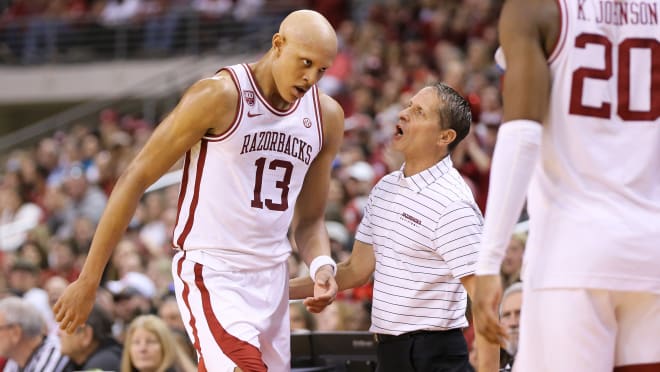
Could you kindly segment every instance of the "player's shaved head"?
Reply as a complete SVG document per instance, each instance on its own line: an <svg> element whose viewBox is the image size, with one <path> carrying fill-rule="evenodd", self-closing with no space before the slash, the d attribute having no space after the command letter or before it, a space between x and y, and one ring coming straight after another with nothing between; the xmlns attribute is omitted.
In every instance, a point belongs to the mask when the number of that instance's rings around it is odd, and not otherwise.
<svg viewBox="0 0 660 372"><path fill-rule="evenodd" d="M337 54L337 37L333 28L324 16L317 12L309 10L299 10L291 13L282 21L278 32L273 35L271 48L263 65L264 69L268 72L264 80L271 79L274 87L274 100L282 99L286 103L283 107L301 97L309 88L320 80L327 69L330 68ZM254 67L258 74L262 65L258 64Z"/></svg>
<svg viewBox="0 0 660 372"><path fill-rule="evenodd" d="M336 53L337 47L337 39L336 34L332 26L326 18L318 12L310 10L299 10L291 13L282 21L279 30L279 34L287 41L298 43L307 46L313 46L317 47L321 46L329 51Z"/></svg>

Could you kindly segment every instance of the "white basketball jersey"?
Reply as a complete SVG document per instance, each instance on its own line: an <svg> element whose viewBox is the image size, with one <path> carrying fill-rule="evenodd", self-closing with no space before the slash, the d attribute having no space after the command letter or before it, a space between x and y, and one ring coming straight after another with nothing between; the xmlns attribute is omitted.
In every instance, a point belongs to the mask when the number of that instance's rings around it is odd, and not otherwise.
<svg viewBox="0 0 660 372"><path fill-rule="evenodd" d="M262 95L247 64L226 67L238 89L239 102L233 123L225 133L215 136L206 136L186 153L183 176L179 198L179 210L173 238L175 248L186 250L188 258L223 269L258 269L272 266L286 260L291 250L287 235L296 202L308 169L320 150L323 140L319 94L315 85L303 97L294 102L288 110L280 111L269 104Z"/></svg>
<svg viewBox="0 0 660 372"><path fill-rule="evenodd" d="M529 204L531 233L526 256L525 278L535 287L579 287L660 292L660 1L559 0L561 11L561 33L556 47L549 60L552 77L550 110L544 128L540 162L530 187Z"/></svg>

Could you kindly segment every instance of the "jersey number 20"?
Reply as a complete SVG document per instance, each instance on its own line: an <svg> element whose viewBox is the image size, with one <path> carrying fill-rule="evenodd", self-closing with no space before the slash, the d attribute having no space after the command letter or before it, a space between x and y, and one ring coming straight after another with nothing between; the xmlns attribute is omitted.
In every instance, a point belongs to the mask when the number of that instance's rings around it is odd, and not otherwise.
<svg viewBox="0 0 660 372"><path fill-rule="evenodd" d="M617 89L617 114L623 121L653 121L660 117L660 44L656 39L642 38L629 38L623 40L618 46L618 71L616 79ZM596 34L582 33L575 39L575 48L585 48L587 44L600 45L604 47L605 66L601 69L586 67L581 67L575 70L572 77L572 81L569 114L605 118L611 118L611 103L604 100L599 107L586 106L582 103L584 83L585 79L609 80L612 76L612 43L604 36ZM634 111L630 109L631 93L631 68L635 70L635 66L631 64L631 49L645 49L650 50L651 58L650 95L650 109L646 111Z"/></svg>

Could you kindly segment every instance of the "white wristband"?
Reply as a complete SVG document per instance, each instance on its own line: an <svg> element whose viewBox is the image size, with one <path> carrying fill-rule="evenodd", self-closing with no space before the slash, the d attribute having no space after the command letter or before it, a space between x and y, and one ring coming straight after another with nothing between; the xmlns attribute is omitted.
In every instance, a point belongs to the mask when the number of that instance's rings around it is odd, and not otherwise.
<svg viewBox="0 0 660 372"><path fill-rule="evenodd" d="M310 276L313 281L315 281L316 272L317 272L319 268L325 265L330 265L333 270L333 275L335 275L337 270L337 266L334 260L330 256L322 255L314 258L310 265Z"/></svg>

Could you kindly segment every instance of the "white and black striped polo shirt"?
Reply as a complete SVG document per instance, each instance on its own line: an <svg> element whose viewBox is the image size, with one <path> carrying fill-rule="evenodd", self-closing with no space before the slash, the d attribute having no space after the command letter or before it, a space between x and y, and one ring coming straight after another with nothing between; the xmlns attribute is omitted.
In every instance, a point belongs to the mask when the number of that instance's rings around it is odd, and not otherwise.
<svg viewBox="0 0 660 372"><path fill-rule="evenodd" d="M56 335L52 334L43 339L42 343L36 348L28 360L24 368L19 368L18 364L12 360L8 360L2 372L62 372L69 361L68 357L61 354L60 341Z"/></svg>
<svg viewBox="0 0 660 372"><path fill-rule="evenodd" d="M468 325L465 314L468 295L458 279L473 273L484 220L474 201L471 191L461 176L453 167L451 159L447 156L437 164L413 176L404 177L402 169L387 175L373 188L356 236L357 240L373 246L376 257L371 332L397 335L402 333L420 330L444 330L464 327Z"/></svg>

